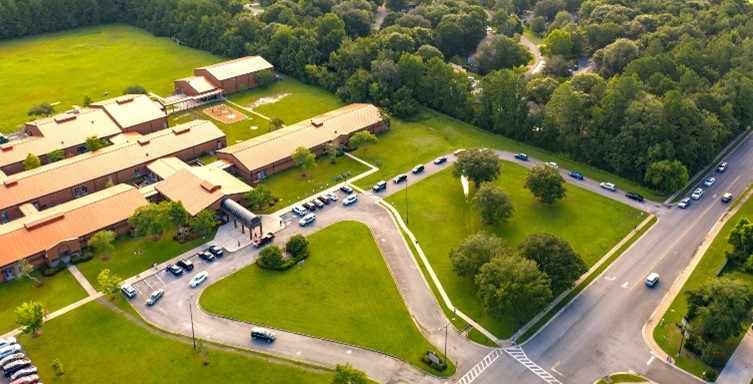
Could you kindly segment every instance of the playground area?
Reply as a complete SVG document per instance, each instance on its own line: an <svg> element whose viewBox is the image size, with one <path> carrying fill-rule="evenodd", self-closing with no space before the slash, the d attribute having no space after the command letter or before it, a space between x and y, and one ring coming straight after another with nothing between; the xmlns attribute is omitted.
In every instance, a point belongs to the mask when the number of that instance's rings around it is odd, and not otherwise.
<svg viewBox="0 0 753 384"><path fill-rule="evenodd" d="M210 107L204 109L203 112L213 118L225 124L231 124L243 120L247 119L247 116L234 109L227 105L223 104L219 104L214 106Z"/></svg>

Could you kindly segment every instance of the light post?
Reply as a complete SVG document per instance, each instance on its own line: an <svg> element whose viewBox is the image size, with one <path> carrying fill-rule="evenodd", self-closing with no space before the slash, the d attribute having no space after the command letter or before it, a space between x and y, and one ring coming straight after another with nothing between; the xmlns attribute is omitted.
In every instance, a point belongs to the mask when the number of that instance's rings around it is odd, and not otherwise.
<svg viewBox="0 0 753 384"><path fill-rule="evenodd" d="M405 200L406 218L406 227L409 223L408 206L408 179L406 178L405 192L406 192Z"/></svg>
<svg viewBox="0 0 753 384"><path fill-rule="evenodd" d="M447 342L448 332L448 328L455 319L456 318L453 318L443 327L445 329L445 333L444 352L444 365L447 366ZM440 330L443 328L438 328Z"/></svg>
<svg viewBox="0 0 753 384"><path fill-rule="evenodd" d="M195 337L194 324L192 314L192 302L193 294L191 294L189 300L188 298L189 306L189 310L191 322L192 336L193 344L193 348L196 349L196 341Z"/></svg>

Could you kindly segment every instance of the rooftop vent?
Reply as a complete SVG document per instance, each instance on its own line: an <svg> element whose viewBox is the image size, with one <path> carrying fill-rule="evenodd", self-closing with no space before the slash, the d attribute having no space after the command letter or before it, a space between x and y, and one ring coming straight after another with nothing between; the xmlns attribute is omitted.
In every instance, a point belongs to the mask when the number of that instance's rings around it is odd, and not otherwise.
<svg viewBox="0 0 753 384"><path fill-rule="evenodd" d="M125 104L133 101L134 99L134 97L127 97L129 98L125 98L117 99L116 102L119 105Z"/></svg>
<svg viewBox="0 0 753 384"><path fill-rule="evenodd" d="M64 218L64 213L58 212L42 217L41 218L24 223L24 227L28 230L30 230L43 225L57 221Z"/></svg>
<svg viewBox="0 0 753 384"><path fill-rule="evenodd" d="M59 124L65 122L74 120L78 117L75 115L67 115L65 116L59 116L54 118L54 121Z"/></svg>

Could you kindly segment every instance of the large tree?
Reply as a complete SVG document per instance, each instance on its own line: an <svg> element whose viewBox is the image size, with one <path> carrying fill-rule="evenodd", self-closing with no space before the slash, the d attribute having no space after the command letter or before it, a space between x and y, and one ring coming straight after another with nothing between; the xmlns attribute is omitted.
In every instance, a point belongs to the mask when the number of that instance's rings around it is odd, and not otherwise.
<svg viewBox="0 0 753 384"><path fill-rule="evenodd" d="M100 230L92 235L87 241L87 246L93 248L95 252L104 258L114 251L113 240L114 242L116 236L115 232L108 230Z"/></svg>
<svg viewBox="0 0 753 384"><path fill-rule="evenodd" d="M664 192L670 192L681 188L688 180L689 176L687 168L678 160L671 161L667 160L662 160L650 164L646 170L644 179L645 183L652 187Z"/></svg>
<svg viewBox="0 0 753 384"><path fill-rule="evenodd" d="M271 245L262 249L259 253L258 265L261 267L271 269L279 269L283 266L285 262L283 253L281 248L275 245Z"/></svg>
<svg viewBox="0 0 753 384"><path fill-rule="evenodd" d="M722 341L740 334L745 330L743 324L753 304L753 290L745 282L726 276L713 278L697 289L686 291L686 298L688 305L688 318L697 320L700 324L700 331L707 340Z"/></svg>
<svg viewBox="0 0 753 384"><path fill-rule="evenodd" d="M475 276L483 265L487 263L496 256L508 256L512 255L512 251L506 241L494 235L483 232L479 232L465 239L459 246L450 250L449 256L456 273L461 276Z"/></svg>
<svg viewBox="0 0 753 384"><path fill-rule="evenodd" d="M556 295L573 286L574 282L584 273L589 269L579 255L575 252L567 241L547 233L536 233L528 235L518 247L520 251L520 255L537 263L540 270L546 273L551 278L551 289L554 295Z"/></svg>
<svg viewBox="0 0 753 384"><path fill-rule="evenodd" d="M555 200L564 198L566 195L565 182L557 170L553 167L537 165L529 169L525 179L524 188L529 189L533 195L541 201L547 203L553 203Z"/></svg>
<svg viewBox="0 0 753 384"><path fill-rule="evenodd" d="M747 265L753 254L753 224L747 218L743 217L738 222L729 235L727 240L730 245L732 245L733 249L726 251L726 256L729 261L739 266Z"/></svg>
<svg viewBox="0 0 753 384"><path fill-rule="evenodd" d="M119 291L122 280L119 276L113 273L108 269L104 269L100 271L97 277L97 281L101 291L106 295L113 295Z"/></svg>
<svg viewBox="0 0 753 384"><path fill-rule="evenodd" d="M365 373L353 367L348 363L346 364L337 364L334 377L332 379L331 384L365 384L370 383Z"/></svg>
<svg viewBox="0 0 753 384"><path fill-rule="evenodd" d="M323 154L330 159L331 164L336 164L336 158L340 153L340 143L338 139L335 139L331 141L324 144L323 150Z"/></svg>
<svg viewBox="0 0 753 384"><path fill-rule="evenodd" d="M474 183L475 187L478 188L482 182L488 182L496 180L499 176L501 167L499 159L494 152L488 149L470 149L460 153L454 167L453 174L456 177L465 176Z"/></svg>
<svg viewBox="0 0 753 384"><path fill-rule="evenodd" d="M307 170L312 168L316 166L315 154L305 147L301 146L296 149L291 155L295 165L300 167L302 171L301 176L303 177L307 176Z"/></svg>
<svg viewBox="0 0 753 384"><path fill-rule="evenodd" d="M252 210L259 210L268 205L270 205L275 202L275 198L271 190L264 184L259 184L258 186L244 194L243 197L246 203L250 206Z"/></svg>
<svg viewBox="0 0 753 384"><path fill-rule="evenodd" d="M513 215L514 209L512 202L508 195L498 187L491 183L483 183L473 198L473 205L479 212L485 223L490 224L504 223Z"/></svg>
<svg viewBox="0 0 753 384"><path fill-rule="evenodd" d="M634 41L622 38L595 52L593 58L598 68L598 73L605 78L620 74L627 64L639 57L639 50L638 46Z"/></svg>
<svg viewBox="0 0 753 384"><path fill-rule="evenodd" d="M215 213L206 209L201 211L196 215L190 218L187 223L191 231L199 235L206 236L211 235L217 225L217 220L215 220Z"/></svg>
<svg viewBox="0 0 753 384"><path fill-rule="evenodd" d="M360 131L351 136L348 142L349 146L354 149L362 148L367 152L367 146L377 143L378 140L376 136L370 132L363 130L365 131Z"/></svg>
<svg viewBox="0 0 753 384"><path fill-rule="evenodd" d="M487 313L498 319L512 317L522 323L543 309L552 298L549 276L539 270L535 262L516 255L496 257L481 267L475 279L479 288L478 295L484 304Z"/></svg>
<svg viewBox="0 0 753 384"><path fill-rule="evenodd" d="M495 35L490 38L485 40L480 43L476 52L476 62L478 66L478 72L483 75L498 69L511 68L527 64L532 57L526 48L511 38L501 35Z"/></svg>
<svg viewBox="0 0 753 384"><path fill-rule="evenodd" d="M544 54L548 57L558 55L567 59L572 57L573 53L573 44L570 33L563 30L555 29L550 32L545 40L545 45Z"/></svg>
<svg viewBox="0 0 753 384"><path fill-rule="evenodd" d="M16 323L22 327L23 327L22 332L27 334L38 335L39 330L41 329L44 322L44 309L41 303L34 301L28 301L30 302L25 302L20 306L15 309L16 317Z"/></svg>

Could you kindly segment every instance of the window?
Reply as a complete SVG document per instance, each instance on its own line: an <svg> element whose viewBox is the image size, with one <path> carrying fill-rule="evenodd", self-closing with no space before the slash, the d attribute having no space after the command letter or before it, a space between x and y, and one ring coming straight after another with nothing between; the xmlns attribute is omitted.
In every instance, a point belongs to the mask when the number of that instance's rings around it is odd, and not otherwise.
<svg viewBox="0 0 753 384"><path fill-rule="evenodd" d="M2 220L2 222L6 222L9 221L9 216L8 212L3 212L0 216Z"/></svg>
<svg viewBox="0 0 753 384"><path fill-rule="evenodd" d="M140 177L141 175L141 170L137 168L136 170L135 168L135 173L136 177Z"/></svg>

